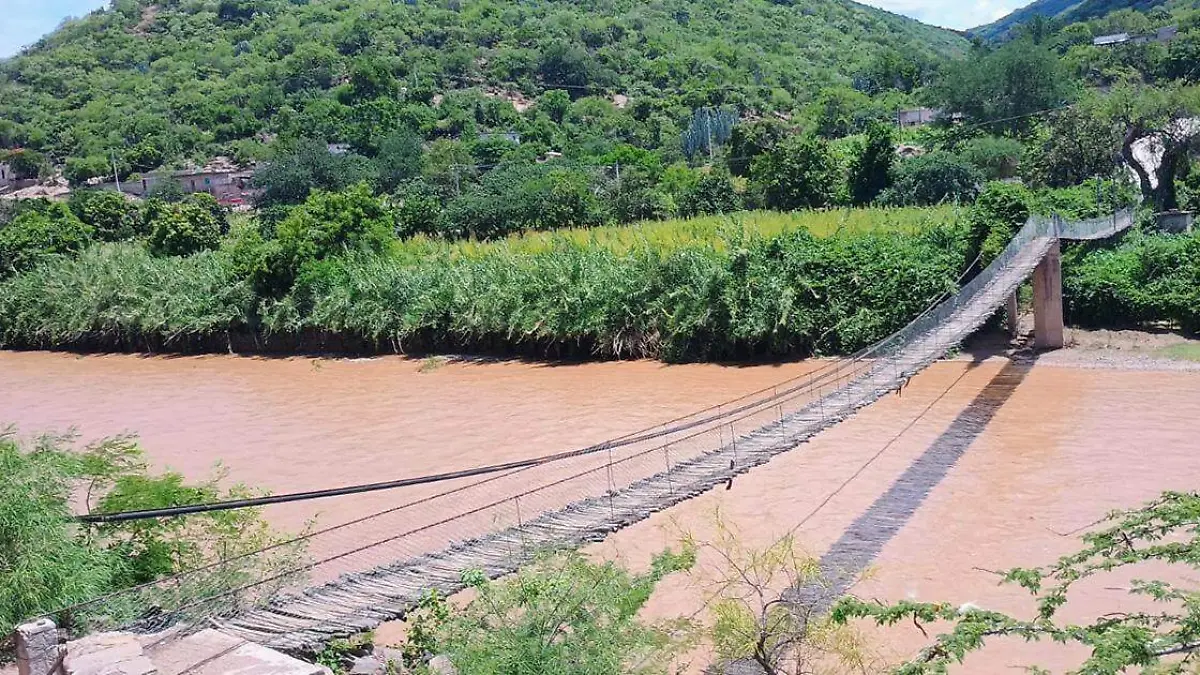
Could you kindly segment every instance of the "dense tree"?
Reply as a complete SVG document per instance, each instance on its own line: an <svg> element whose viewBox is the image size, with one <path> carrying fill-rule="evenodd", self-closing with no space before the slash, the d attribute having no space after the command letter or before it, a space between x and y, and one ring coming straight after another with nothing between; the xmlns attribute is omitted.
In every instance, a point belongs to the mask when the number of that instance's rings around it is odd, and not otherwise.
<svg viewBox="0 0 1200 675"><path fill-rule="evenodd" d="M985 55L955 63L946 67L942 77L934 87L934 96L946 112L964 114L969 122L978 123L991 133L1024 133L1036 120L1035 115L1062 106L1075 97L1075 86L1063 70L1057 57L1047 49L1025 40L1017 40Z"/></svg>
<svg viewBox="0 0 1200 675"><path fill-rule="evenodd" d="M872 202L889 184L891 167L895 160L895 148L892 127L879 123L875 123L868 127L864 140L856 147L849 166L849 190L852 203L860 205Z"/></svg>
<svg viewBox="0 0 1200 675"><path fill-rule="evenodd" d="M85 247L92 239L93 229L77 218L65 204L45 201L25 203L13 220L0 228L0 277L31 267L51 255L75 253Z"/></svg>
<svg viewBox="0 0 1200 675"><path fill-rule="evenodd" d="M830 204L833 198L834 180L834 162L827 143L813 136L795 136L780 143L773 150L762 155L754 161L751 170L751 183L761 198L764 206L775 209L790 210L805 208L817 208Z"/></svg>
<svg viewBox="0 0 1200 675"><path fill-rule="evenodd" d="M1064 187L1080 183L1091 177L1111 175L1116 170L1121 144L1121 130L1111 117L1099 113L1095 104L1055 112L1037 132L1026 155L1024 167L1025 177L1033 183L1057 187Z"/></svg>
<svg viewBox="0 0 1200 675"><path fill-rule="evenodd" d="M297 272L305 265L354 251L382 252L394 241L394 217L382 201L373 196L371 189L366 183L360 183L339 192L315 191L285 219L278 225L276 236L284 257L282 263L292 270Z"/></svg>
<svg viewBox="0 0 1200 675"><path fill-rule="evenodd" d="M294 149L278 157L255 176L255 184L264 190L260 203L267 206L275 204L296 204L304 201L313 190L336 191L372 177L372 168L369 161L358 155L333 153L320 141L308 140L297 143Z"/></svg>
<svg viewBox="0 0 1200 675"><path fill-rule="evenodd" d="M609 5L587 8L556 2L528 6L509 1L456 12L439 3L351 0L333 5L289 0L222 0L158 3L150 15L143 0L129 0L87 16L6 63L0 83L0 148L26 147L61 162L117 155L145 143L161 154L164 163L223 154L272 134L287 143L302 137L353 144L366 155L374 154L378 140L407 125L427 140L494 127L471 111L445 104L466 89L512 113L505 125L525 134L552 124L553 149L578 155L601 140L674 150L693 109L726 105L739 111L794 113L795 102L810 100L831 83L844 81L877 59L885 79L908 80L910 69L895 60L895 53L918 63L936 63L963 50L966 43L952 33L872 9L831 0L815 0L802 11L753 0L736 0L716 13L689 0L678 6ZM619 93L629 101L609 114L603 129L569 122L560 97L613 99ZM508 101L537 100L539 114L519 115ZM144 168L159 158L143 156L124 160ZM806 49L793 48L796 34L806 35ZM74 177L85 181L86 172L76 163Z"/></svg>
<svg viewBox="0 0 1200 675"><path fill-rule="evenodd" d="M390 135L381 142L379 151L374 160L377 178L377 186L381 192L392 192L402 183L420 175L422 167L422 150L421 139L411 131L403 130Z"/></svg>
<svg viewBox="0 0 1200 675"><path fill-rule="evenodd" d="M750 122L739 123L732 130L729 142L729 170L735 176L747 176L753 159L772 148L789 134L787 128L781 121L771 119L764 119Z"/></svg>
<svg viewBox="0 0 1200 675"><path fill-rule="evenodd" d="M969 201L975 197L984 178L979 170L964 159L955 154L943 151L936 151L931 153L901 161L893 167L892 185L879 196L882 202L895 205L927 205L943 203L949 201Z"/></svg>
<svg viewBox="0 0 1200 675"><path fill-rule="evenodd" d="M117 192L105 190L74 190L68 202L69 208L78 219L94 228L96 238L103 241L120 241L130 239L144 232L143 222L138 205L132 202L125 196Z"/></svg>
<svg viewBox="0 0 1200 675"><path fill-rule="evenodd" d="M1200 115L1200 87L1171 86L1164 88L1120 88L1104 99L1103 110L1122 128L1121 153L1127 164L1135 171L1144 197L1158 212L1179 208L1176 180L1186 163L1188 153L1200 140L1200 124L1193 119Z"/></svg>
<svg viewBox="0 0 1200 675"><path fill-rule="evenodd" d="M184 256L203 251L217 248L222 232L222 223L204 204L195 202L171 202L153 201L147 204L144 215L146 228L149 233L148 245L153 252L159 255L171 255Z"/></svg>

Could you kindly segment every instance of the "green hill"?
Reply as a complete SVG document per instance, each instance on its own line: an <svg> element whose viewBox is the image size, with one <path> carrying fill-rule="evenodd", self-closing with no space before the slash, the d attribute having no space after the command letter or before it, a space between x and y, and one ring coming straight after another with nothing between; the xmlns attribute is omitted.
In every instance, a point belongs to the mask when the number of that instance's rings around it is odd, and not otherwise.
<svg viewBox="0 0 1200 675"><path fill-rule="evenodd" d="M895 64L898 72L930 73L944 58L963 52L967 43L954 33L846 0L590 0L141 0L114 0L111 7L68 23L21 54L0 63L0 147L33 149L59 162L72 158L76 176L103 173L106 159L115 156L131 170L145 170L165 161L226 153L248 158L265 154L263 144L275 138L311 137L363 147L401 125L419 130L426 138L466 136L482 129L515 130L546 148L578 152L579 135L564 134L559 97L521 116L501 99L515 100L521 110L549 90L563 89L574 99L596 97L591 109L578 113L594 135L647 148L679 144L680 129L698 106L728 106L741 114L794 113L830 85L843 85Z"/></svg>
<svg viewBox="0 0 1200 675"><path fill-rule="evenodd" d="M1128 9L1138 11L1145 11L1163 4L1167 0L1036 0L1030 4L1016 10L992 23L971 29L969 34L988 39L1003 39L1010 36L1015 29L1037 17L1043 17L1054 20L1057 24L1062 25L1096 19L1117 11Z"/></svg>

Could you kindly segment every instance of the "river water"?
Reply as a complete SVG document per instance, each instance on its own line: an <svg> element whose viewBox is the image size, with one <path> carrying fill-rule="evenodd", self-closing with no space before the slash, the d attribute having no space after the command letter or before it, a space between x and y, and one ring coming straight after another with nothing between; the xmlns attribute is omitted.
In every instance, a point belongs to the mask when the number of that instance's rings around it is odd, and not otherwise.
<svg viewBox="0 0 1200 675"><path fill-rule="evenodd" d="M901 396L889 396L795 450L736 479L730 490L713 491L621 531L589 550L637 568L688 532L702 541L712 538L716 511L748 546L766 545L790 531L815 557L823 554L888 496L894 483L911 479L913 467L940 460L945 470L920 474L919 494L902 526L884 540L867 578L852 589L862 597L950 601L1019 612L1030 611L1030 601L985 571L1047 563L1077 545L1067 533L1089 524L1111 509L1135 505L1167 489L1189 490L1200 486L1195 430L1200 413L1200 373L1016 365L992 360L940 362L912 380ZM550 365L510 361L422 362L396 357L357 359L93 356L0 352L0 422L16 423L22 433L76 427L84 439L136 431L153 463L202 479L220 459L233 479L277 493L383 480L544 454L586 445L759 389L815 367L806 363L740 367L626 362ZM312 517L328 524L373 511L388 502L384 494L272 507L266 515L281 527L294 528ZM964 672L1012 672L1012 667L1036 663L1064 669L1078 653L1050 647L1003 643L968 661ZM646 608L651 619L692 615L703 606L702 572L717 570L713 554L702 552L699 575L670 577ZM916 627L865 631L869 650L881 663L893 662L925 643ZM1125 606L1117 579L1074 596L1068 610L1079 618Z"/></svg>

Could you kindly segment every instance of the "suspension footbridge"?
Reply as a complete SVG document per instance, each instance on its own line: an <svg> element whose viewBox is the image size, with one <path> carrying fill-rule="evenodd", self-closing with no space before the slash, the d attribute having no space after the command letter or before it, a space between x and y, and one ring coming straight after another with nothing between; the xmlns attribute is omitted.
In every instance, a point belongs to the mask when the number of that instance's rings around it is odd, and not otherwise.
<svg viewBox="0 0 1200 675"><path fill-rule="evenodd" d="M315 651L332 639L358 633L405 615L430 590L449 594L463 588L463 573L477 569L494 578L513 572L547 550L579 547L716 487L792 449L886 395L957 346L1008 301L1024 281L1034 276L1038 331L1061 341L1061 304L1058 275L1058 241L1108 238L1131 225L1129 212L1091 221L1032 218L990 265L953 294L939 300L903 329L850 357L830 362L810 373L697 413L582 450L413 487L403 502L375 514L312 532L264 549L233 556L213 565L76 605L53 616L70 619L77 633L118 630L160 635L160 646L194 629L214 627L243 640L291 652ZM870 545L842 556L855 565L866 565Z"/></svg>

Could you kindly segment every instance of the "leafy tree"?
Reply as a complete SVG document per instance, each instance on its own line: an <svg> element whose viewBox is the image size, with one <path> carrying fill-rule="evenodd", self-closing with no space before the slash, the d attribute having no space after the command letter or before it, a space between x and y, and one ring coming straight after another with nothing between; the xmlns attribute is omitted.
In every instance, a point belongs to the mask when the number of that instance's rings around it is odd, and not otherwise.
<svg viewBox="0 0 1200 675"><path fill-rule="evenodd" d="M546 229L558 227L583 227L601 224L604 219L603 207L593 186L593 177L590 171L548 165L502 166L487 173L479 184L472 184L447 205L444 220L447 235L493 238L524 229Z"/></svg>
<svg viewBox="0 0 1200 675"><path fill-rule="evenodd" d="M821 207L830 204L833 198L834 163L827 143L813 136L794 136L778 144L775 149L762 155L753 162L751 169L751 182L754 189L761 197L765 206L772 209L790 210Z"/></svg>
<svg viewBox="0 0 1200 675"><path fill-rule="evenodd" d="M383 252L395 240L393 215L378 198L374 197L368 184L360 183L340 192L316 191L277 226L276 238L281 248L284 267L294 273L308 264L337 256L350 251Z"/></svg>
<svg viewBox="0 0 1200 675"><path fill-rule="evenodd" d="M370 178L372 173L370 162L361 156L351 154L339 155L331 153L325 144L315 140L307 140L297 143L293 150L279 157L255 175L254 184L264 191L259 204L266 206L277 204L297 204L305 201L313 190L338 191Z"/></svg>
<svg viewBox="0 0 1200 675"><path fill-rule="evenodd" d="M1062 106L1075 97L1073 81L1066 75L1057 57L1048 50L1024 40L1016 40L986 55L961 61L947 67L939 81L933 88L933 95L947 113L963 113L969 122L984 123L986 130L995 133L1023 133L1036 121L1035 114Z"/></svg>
<svg viewBox="0 0 1200 675"><path fill-rule="evenodd" d="M252 492L239 485L226 490L217 487L222 475L198 484L187 484L179 474L150 475L141 450L130 437L107 439L79 448L72 437L45 436L27 442L16 438L10 430L0 435L0 469L7 480L0 482L0 633L8 635L14 625L29 618L174 573L201 568L220 559L227 560L279 541L255 509L230 511L135 523L81 528L72 519L73 508L112 510L158 508L253 496ZM208 594L257 579L274 565L293 564L298 551L294 546L282 546L275 556L256 556L190 577L177 591L182 596L191 582ZM103 627L123 618L119 612L161 611L161 607L123 607L103 603L59 618L59 625L68 629L96 620Z"/></svg>
<svg viewBox="0 0 1200 675"><path fill-rule="evenodd" d="M661 219L670 215L672 206L666 194L658 188L650 172L641 166L633 164L622 169L620 179L614 181L607 191L607 210L614 221L625 223L643 220Z"/></svg>
<svg viewBox="0 0 1200 675"><path fill-rule="evenodd" d="M111 178L113 169L108 158L99 155L84 157L69 157L64 166L63 175L73 187L78 187L84 184L90 179L100 177Z"/></svg>
<svg viewBox="0 0 1200 675"><path fill-rule="evenodd" d="M123 152L123 160L133 172L148 172L161 166L165 160L165 155L158 147L146 140Z"/></svg>
<svg viewBox="0 0 1200 675"><path fill-rule="evenodd" d="M732 130L729 142L729 170L733 176L748 176L752 161L759 155L772 149L787 136L787 129L781 121L769 119L737 123Z"/></svg>
<svg viewBox="0 0 1200 675"><path fill-rule="evenodd" d="M926 82L932 69L930 64L914 56L913 52L894 49L887 49L874 57L863 71L855 75L854 82L856 89L870 95L875 95L891 89L909 93Z"/></svg>
<svg viewBox="0 0 1200 675"><path fill-rule="evenodd" d="M47 159L44 155L36 151L28 149L10 151L4 160L10 167L15 177L19 179L34 179L39 177L49 166Z"/></svg>
<svg viewBox="0 0 1200 675"><path fill-rule="evenodd" d="M1185 165L1188 152L1200 142L1200 125L1191 120L1200 114L1200 87L1171 86L1164 88L1145 88L1121 87L1104 100L1103 109L1123 129L1121 152L1126 162L1136 173L1144 197L1157 212L1179 208L1176 179ZM1157 166L1148 165L1135 148L1141 142L1155 148L1158 159Z"/></svg>
<svg viewBox="0 0 1200 675"><path fill-rule="evenodd" d="M193 202L182 202L174 203L152 200L146 206L144 215L146 228L149 233L148 243L151 251L158 255L186 256L205 250L212 250L218 247L222 233L222 223L206 205Z"/></svg>
<svg viewBox="0 0 1200 675"><path fill-rule="evenodd" d="M51 255L77 253L89 243L94 229L80 221L64 203L43 201L24 205L12 221L0 228L0 277L29 268Z"/></svg>
<svg viewBox="0 0 1200 675"><path fill-rule="evenodd" d="M131 239L145 232L139 208L122 194L106 190L75 190L68 201L68 205L73 214L82 222L94 228L96 238L102 241L119 241Z"/></svg>
<svg viewBox="0 0 1200 675"><path fill-rule="evenodd" d="M376 185L381 192L392 192L402 183L420 175L422 164L422 151L421 139L415 134L406 130L391 134L381 142L379 151L374 160L377 178Z"/></svg>
<svg viewBox="0 0 1200 675"><path fill-rule="evenodd" d="M850 627L832 622L825 614L824 605L828 581L823 575L819 561L801 553L792 535L785 535L760 550L746 547L741 534L724 521L718 511L714 536L701 543L692 535L685 536L685 547L718 562L709 569L702 568L691 574L705 593L705 602L714 620L705 629L718 659L718 669L728 664L751 664L766 675L801 675L831 668L833 672L875 673L880 671L879 659L869 653L861 636ZM722 668L727 671L740 672L748 668Z"/></svg>
<svg viewBox="0 0 1200 675"><path fill-rule="evenodd" d="M439 232L442 209L442 199L433 186L418 178L400 186L394 196L394 207L396 231L401 238L421 234L435 234Z"/></svg>
<svg viewBox="0 0 1200 675"><path fill-rule="evenodd" d="M185 192L181 183L173 178L169 177L164 177L153 184L145 196L147 200L169 203L179 203L185 200L188 193Z"/></svg>
<svg viewBox="0 0 1200 675"><path fill-rule="evenodd" d="M860 131L865 123L864 116L870 104L869 99L863 94L848 88L828 88L822 92L815 104L816 129L818 134L828 139L840 138Z"/></svg>
<svg viewBox="0 0 1200 675"><path fill-rule="evenodd" d="M557 124L561 124L570 107L571 97L565 90L559 89L550 89L543 94L538 100L537 105L537 110L546 114L551 120Z"/></svg>
<svg viewBox="0 0 1200 675"><path fill-rule="evenodd" d="M861 205L871 203L888 186L891 167L896 159L892 128L881 123L875 123L868 127L865 139L856 147L849 166L849 190L852 203Z"/></svg>
<svg viewBox="0 0 1200 675"><path fill-rule="evenodd" d="M1091 177L1111 175L1116 168L1116 161L1121 143L1121 132L1112 119L1097 113L1093 106L1081 106L1054 113L1034 136L1034 141L1026 154L1023 173L1030 182L1053 187L1063 187L1078 184Z"/></svg>
<svg viewBox="0 0 1200 675"><path fill-rule="evenodd" d="M864 618L884 627L911 620L919 625L940 621L949 622L949 629L897 671L905 674L943 673L996 638L1008 636L1078 647L1086 655L1074 673L1185 672L1192 669L1200 651L1200 611L1192 576L1200 566L1200 493L1168 493L1140 508L1108 515L1101 528L1084 535L1082 548L1045 567L1012 569L1000 574L1002 581L1025 588L1032 596L1037 608L1032 618L1020 618L1003 612L941 603L906 601L891 604L846 597L832 611L833 620L842 623ZM1154 603L1152 610L1107 612L1095 617L1065 621L1059 616L1072 607L1070 593L1079 583L1102 583L1111 575L1117 575L1136 606L1146 602ZM1142 575L1151 569L1156 578L1127 581L1123 573Z"/></svg>
<svg viewBox="0 0 1200 675"><path fill-rule="evenodd" d="M1008 244L1012 237L1026 222L1030 215L1030 203L1033 197L1022 185L999 182L988 183L972 206L968 215L969 232L968 255L971 260L977 255L982 255L982 264L989 264Z"/></svg>
<svg viewBox="0 0 1200 675"><path fill-rule="evenodd" d="M697 181L681 195L679 206L681 215L688 216L710 215L735 212L743 208L742 196L738 193L730 176L726 173L714 170L700 175Z"/></svg>
<svg viewBox="0 0 1200 675"><path fill-rule="evenodd" d="M1013 178L1017 175L1025 148L1021 142L1012 138L996 136L981 136L969 140L960 147L959 154L968 162L980 170L988 180L1001 180Z"/></svg>
<svg viewBox="0 0 1200 675"><path fill-rule="evenodd" d="M969 201L975 197L984 178L981 172L967 161L955 154L943 151L936 151L898 162L893 168L892 185L879 195L882 203L893 205L932 205L949 201Z"/></svg>
<svg viewBox="0 0 1200 675"><path fill-rule="evenodd" d="M570 87L586 87L590 85L602 87L604 83L601 69L587 50L573 43L558 40L551 43L543 49L538 65L538 72L546 86L550 88L563 86Z"/></svg>
<svg viewBox="0 0 1200 675"><path fill-rule="evenodd" d="M466 675L509 672L554 673L565 675L618 675L660 672L685 643L672 630L675 626L646 626L636 616L663 577L694 565L694 550L675 553L668 551L655 557L647 574L633 575L612 563L592 563L580 553L572 552L544 559L500 582L489 582L481 572L468 572L463 578L477 595L463 610L428 609L420 614L417 636L432 636L436 652L448 655L458 671ZM435 597L430 605L442 603Z"/></svg>

